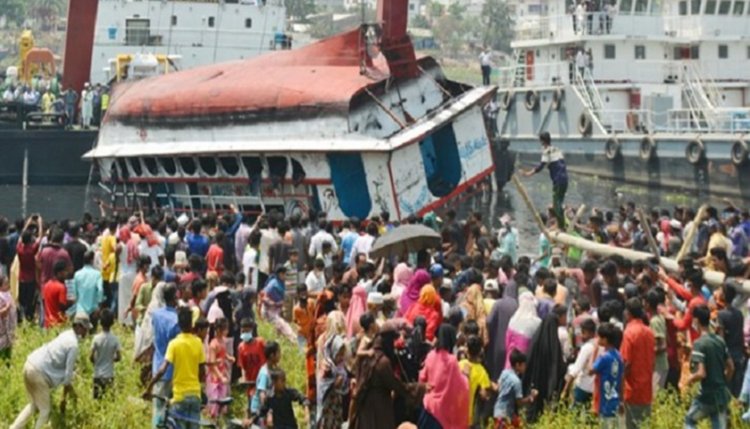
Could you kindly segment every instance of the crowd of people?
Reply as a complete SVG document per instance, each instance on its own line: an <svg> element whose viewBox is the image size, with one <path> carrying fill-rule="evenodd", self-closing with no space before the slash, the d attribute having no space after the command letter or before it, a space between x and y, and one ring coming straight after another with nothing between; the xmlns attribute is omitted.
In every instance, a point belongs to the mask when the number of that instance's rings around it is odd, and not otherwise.
<svg viewBox="0 0 750 429"><path fill-rule="evenodd" d="M74 372L82 338L98 331L87 354L94 364L94 398L105 397L119 385L114 362L125 358L140 365L144 397L153 401L153 426L163 421L168 398L183 427L194 427L200 417L216 418L227 410L222 399L240 388L248 399L244 424L280 428L300 427L293 403L302 404L309 427L320 428L445 428L521 427L554 407L575 407L607 427L646 428L656 393L664 388L687 392L694 383L701 386L683 420L688 429L707 418L715 428L725 427L733 396L748 406L750 387L745 348L750 339L747 292L741 280L748 278L750 214L731 205L723 209L707 208L698 219L692 209L652 210L643 226L632 202L612 211L593 210L585 223L579 223L571 208L563 212L566 231L622 249L649 250L649 229L660 256L675 256L687 239L694 236L678 272L664 272L657 257L632 261L616 254L606 259L576 248L555 246L541 233L537 256L519 255L520 236L510 215L502 216L500 229L494 232L480 213L471 213L461 222L453 210L404 220L433 228L443 238L440 248L376 259L369 254L377 238L400 226L386 213L367 220L351 219L336 225L323 214L311 218L270 212L253 219L236 211L194 217L166 213L106 214L47 223L38 215L13 223L0 219L0 359L11 358L17 321L60 330L58 336L26 357L22 375L30 400L11 427L22 428L38 412L36 427L43 427L51 412L50 391L63 384L65 397L74 390ZM280 361L284 342L304 364L307 379L302 392L290 387ZM119 323L135 333L135 349L123 351L112 324ZM728 281L713 289L706 285L703 274L710 270L726 273ZM551 230L557 228L562 209L556 206L542 216ZM262 320L275 328L274 338L260 338L257 329Z"/></svg>

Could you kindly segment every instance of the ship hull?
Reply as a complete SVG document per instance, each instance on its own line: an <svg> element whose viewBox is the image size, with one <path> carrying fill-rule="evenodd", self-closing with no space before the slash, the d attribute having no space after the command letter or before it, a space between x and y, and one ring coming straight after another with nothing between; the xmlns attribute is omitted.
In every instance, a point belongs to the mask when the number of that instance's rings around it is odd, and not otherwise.
<svg viewBox="0 0 750 429"><path fill-rule="evenodd" d="M24 170L26 170L26 185L84 185L88 183L91 168L91 164L82 158L83 154L92 148L97 137L97 130L79 131L52 130L0 130L0 185L13 185L24 184Z"/></svg>

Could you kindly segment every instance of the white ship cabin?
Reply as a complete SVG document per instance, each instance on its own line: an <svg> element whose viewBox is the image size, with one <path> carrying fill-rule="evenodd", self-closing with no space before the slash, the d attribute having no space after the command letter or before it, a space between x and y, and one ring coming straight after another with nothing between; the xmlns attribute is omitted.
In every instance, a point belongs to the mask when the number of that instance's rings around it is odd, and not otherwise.
<svg viewBox="0 0 750 429"><path fill-rule="evenodd" d="M750 129L748 110L750 71L750 0L553 0L540 5L516 5L516 38L512 45L515 51L515 63L510 67L501 69L499 75L500 90L525 91L532 89L540 91L574 86L582 101L609 131L634 131L657 132L661 130L728 132Z"/></svg>
<svg viewBox="0 0 750 429"><path fill-rule="evenodd" d="M162 55L171 58L179 58L179 69L237 59L250 58L272 50L291 48L292 39L285 34L286 10L282 0L99 0L98 5L90 82L105 83L118 73L111 69L112 60L120 56L130 54Z"/></svg>

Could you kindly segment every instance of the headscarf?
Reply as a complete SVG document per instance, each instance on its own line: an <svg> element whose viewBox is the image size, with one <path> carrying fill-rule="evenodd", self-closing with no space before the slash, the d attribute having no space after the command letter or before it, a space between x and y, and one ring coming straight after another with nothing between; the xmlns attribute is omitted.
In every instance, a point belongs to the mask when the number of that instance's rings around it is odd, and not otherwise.
<svg viewBox="0 0 750 429"><path fill-rule="evenodd" d="M663 235L663 239L661 243L662 249L665 255L668 254L669 248L669 243L672 233L672 231L669 219L662 219L659 223L659 227Z"/></svg>
<svg viewBox="0 0 750 429"><path fill-rule="evenodd" d="M346 314L346 331L347 337L353 337L359 329L359 319L367 310L367 291L363 285L360 284L352 289L352 296L350 304Z"/></svg>
<svg viewBox="0 0 750 429"><path fill-rule="evenodd" d="M405 290L401 296L399 304L399 308L398 315L404 315L414 303L418 301L421 288L426 284L431 282L431 276L425 269L419 269L414 274L409 281Z"/></svg>
<svg viewBox="0 0 750 429"><path fill-rule="evenodd" d="M336 310L329 313L326 318L326 322L325 331L321 334L317 340L317 367L320 369L325 358L324 351L325 344L333 337L337 335L344 335L346 331L346 320L344 315L340 310Z"/></svg>
<svg viewBox="0 0 750 429"><path fill-rule="evenodd" d="M129 227L126 226L120 229L118 237L121 243L125 243L127 251L126 260L128 264L132 264L139 259L139 254L138 245L139 243L134 234L132 234Z"/></svg>
<svg viewBox="0 0 750 429"><path fill-rule="evenodd" d="M150 226L148 224L142 223L135 227L133 231L142 237L144 237L147 241L148 247L152 247L159 244L159 242Z"/></svg>
<svg viewBox="0 0 750 429"><path fill-rule="evenodd" d="M533 388L538 390L539 394L528 408L528 421L534 422L543 411L545 403L556 401L563 388L566 369L563 353L558 334L558 319L554 313L550 313L545 319L534 337L528 359L527 370L523 376L524 391L528 391Z"/></svg>
<svg viewBox="0 0 750 429"><path fill-rule="evenodd" d="M164 298L163 293L166 283L160 281L153 290L150 301L145 312L140 328L137 332L140 335L136 335L134 351L134 358L137 359L153 345L154 335L152 323L152 316L153 312L166 306L166 302Z"/></svg>
<svg viewBox="0 0 750 429"><path fill-rule="evenodd" d="M480 336L485 344L488 342L486 323L486 311L481 286L475 283L467 289L461 306L466 312L465 320L475 320L479 326Z"/></svg>
<svg viewBox="0 0 750 429"><path fill-rule="evenodd" d="M235 322L239 324L244 319L248 318L254 320L255 316L254 309L252 304L248 303L249 299L256 293L249 287L244 287L240 292L240 302L237 309L234 314L234 318Z"/></svg>
<svg viewBox="0 0 750 429"><path fill-rule="evenodd" d="M346 341L344 337L340 335L334 335L324 344L323 351L324 363L319 366L319 370L317 376L317 411L316 422L322 417L324 400L326 396L334 386L336 379L340 376L344 381L341 388L344 392L348 384L346 380L347 376L346 370L342 364L335 364L335 358L346 346Z"/></svg>
<svg viewBox="0 0 750 429"><path fill-rule="evenodd" d="M509 322L508 329L515 331L530 338L533 337L538 328L541 323L541 319L537 316L537 302L531 292L526 291L521 294L518 301L518 308Z"/></svg>
<svg viewBox="0 0 750 429"><path fill-rule="evenodd" d="M518 304L515 299L505 296L495 301L489 314L487 320L488 342L485 355L485 366L492 380L497 380L503 370L506 357L509 352L506 348L506 336L510 319L518 308Z"/></svg>
<svg viewBox="0 0 750 429"><path fill-rule="evenodd" d="M434 287L430 283L421 289L418 302L412 306L406 314L405 318L409 323L413 324L418 317L423 317L427 323L425 333L426 339L430 341L434 338L435 333L442 322L442 309L440 297Z"/></svg>
<svg viewBox="0 0 750 429"><path fill-rule="evenodd" d="M394 272L394 282L392 286L390 294L394 301L399 302L401 297L409 282L413 275L413 270L405 263L400 263L395 267Z"/></svg>

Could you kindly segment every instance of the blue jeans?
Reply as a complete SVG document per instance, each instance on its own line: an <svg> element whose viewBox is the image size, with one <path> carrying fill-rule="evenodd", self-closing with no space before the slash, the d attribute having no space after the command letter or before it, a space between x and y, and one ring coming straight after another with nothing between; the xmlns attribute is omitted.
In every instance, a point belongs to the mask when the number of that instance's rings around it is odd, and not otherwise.
<svg viewBox="0 0 750 429"><path fill-rule="evenodd" d="M182 401L174 403L172 408L173 412L172 413L176 418L177 422L182 429L198 429L200 425L199 423L201 418L200 414L201 410L201 398L197 396L185 396Z"/></svg>
<svg viewBox="0 0 750 429"><path fill-rule="evenodd" d="M684 426L687 429L692 429L697 428L698 422L706 418L710 419L712 429L727 429L727 408L710 407L701 403L698 399L694 399L685 417Z"/></svg>

